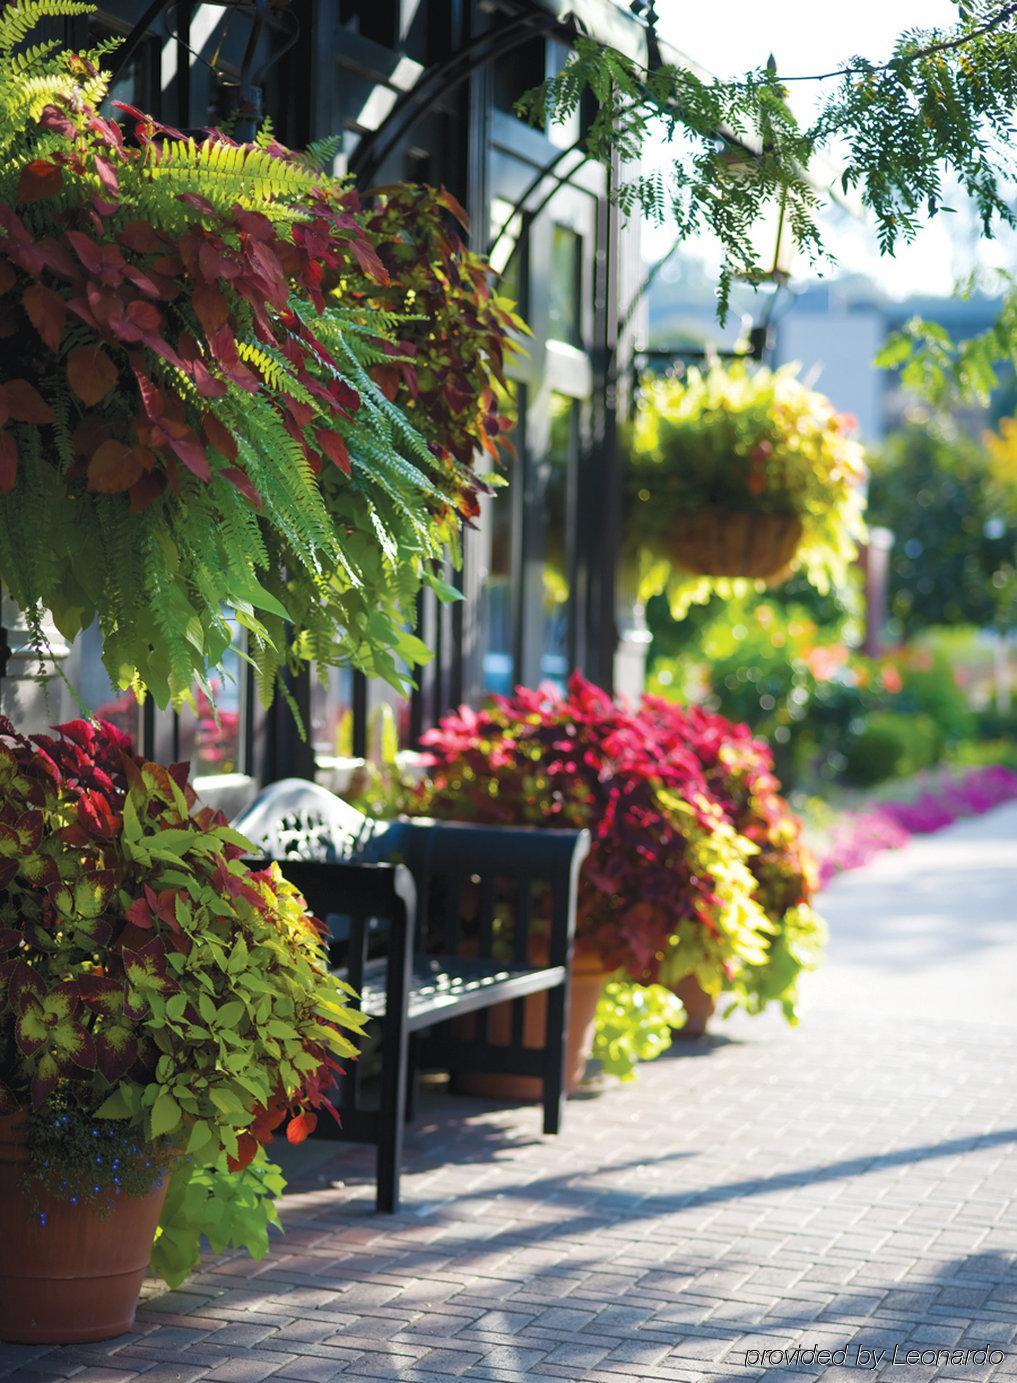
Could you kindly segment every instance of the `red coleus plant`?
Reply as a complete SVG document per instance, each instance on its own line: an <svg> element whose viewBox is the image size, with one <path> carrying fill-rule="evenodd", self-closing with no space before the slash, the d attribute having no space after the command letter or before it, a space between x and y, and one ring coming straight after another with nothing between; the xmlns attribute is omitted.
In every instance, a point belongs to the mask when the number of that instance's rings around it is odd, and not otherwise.
<svg viewBox="0 0 1017 1383"><path fill-rule="evenodd" d="M765 964L740 968L733 987L738 998L755 1012L770 1002L778 1002L789 1021L797 1021L798 980L802 972L818 965L826 938L826 927L812 906L819 883L818 865L802 838L802 824L780 792L769 747L743 726L695 708L685 708L661 698L645 696L642 706L643 714L654 719L663 732L680 745L693 745L710 792L738 832L756 847L747 863L756 881L755 897L774 929L768 941Z"/></svg>
<svg viewBox="0 0 1017 1383"><path fill-rule="evenodd" d="M82 1116L126 1120L142 1141L166 1140L200 1167L226 1157L232 1169L241 1169L288 1116L291 1139L307 1136L341 1060L355 1052L344 1032L360 1026L342 1000L342 985L329 975L320 925L307 915L302 899L274 870L252 873L241 860L247 844L212 809L197 810L183 765L168 769L134 756L125 737L109 725L75 721L50 734L24 738L0 718L0 1114L42 1105L56 1093Z"/></svg>
<svg viewBox="0 0 1017 1383"><path fill-rule="evenodd" d="M465 483L459 500L463 514L477 514L476 485L468 470L478 449L496 463L514 419L501 411L498 384L504 384L503 365L516 348L507 332L525 332L525 324L495 292L488 264L465 247L456 227L469 231L467 214L447 190L405 185L390 186L366 199L364 207L366 229L376 242L389 279L385 286L370 285L370 300L412 315L400 327L398 342L388 348L393 363L375 367L371 374L392 400L402 403L414 424Z"/></svg>
<svg viewBox="0 0 1017 1383"><path fill-rule="evenodd" d="M89 56L34 48L21 65L0 54L0 118L14 130L0 172L0 503L0 577L28 613L47 607L68 636L99 616L107 665L123 686L136 675L160 696L181 695L220 658L231 637L224 607L250 629L266 688L284 657L344 658L396 678L391 649L410 662L423 654L403 636L417 592L462 520L477 513L473 453L496 454L503 429L496 391L517 319L493 292L488 266L465 249L454 228L462 210L445 191L398 187L366 196L270 139L242 146L216 130L200 143L121 104L131 134L97 112L106 84ZM42 510L57 561L38 558Z"/></svg>
<svg viewBox="0 0 1017 1383"><path fill-rule="evenodd" d="M657 979L679 925L693 923L720 938L724 880L702 867L701 844L725 825L694 745L682 742L658 719L616 701L575 673L564 696L549 685L534 691L519 688L511 698L495 697L481 712L463 708L423 736L429 772L410 806L439 816L504 823L589 828L594 842L580 878L577 955L598 960L606 972L621 969L634 979Z"/></svg>
<svg viewBox="0 0 1017 1383"><path fill-rule="evenodd" d="M780 784L773 772L773 755L765 742L754 737L749 727L694 707L684 707L659 697L645 696L640 714L654 722L673 753L691 749L701 766L708 791L738 831L758 848L749 865L760 882L759 900L775 922L790 907L812 902L818 883L817 868L801 837L801 823L780 793ZM784 880L778 888L775 871Z"/></svg>
<svg viewBox="0 0 1017 1383"><path fill-rule="evenodd" d="M637 705L624 705L574 673L564 695L550 686L496 698L480 712L463 708L423 736L428 766L426 781L408 792L404 806L443 817L546 826L586 826L594 842L580 879L577 952L639 980L674 980L694 971L714 990L723 985L752 1008L778 998L793 1018L794 983L801 968L814 959L816 927L809 905L815 883L814 868L801 843L799 824L779 794L768 749L744 727L696 708L689 710L650 696Z"/></svg>
<svg viewBox="0 0 1017 1383"><path fill-rule="evenodd" d="M376 344L393 361L370 370L389 398L417 401L437 450L468 466L478 446L493 452L491 439L505 429L488 377L501 377L506 331L517 324L493 299L488 266L469 254L441 215L443 207L465 223L461 208L446 191L402 185L367 198L316 170L275 142L243 147L217 130L198 146L173 129L118 101L114 106L134 121L134 143L128 145L120 125L90 109L44 107L38 131L59 137L47 156L21 168L11 205L0 205L0 291L5 299L0 334L28 345L32 378L7 377L0 392L6 423L56 424L52 406L37 385L46 372L39 347L45 347L82 414L72 434L77 463L73 474L88 491L128 494L133 509L143 508L180 481L180 467L209 482L209 446L229 463L219 471L257 505L258 490L213 404L230 390L270 396L284 426L317 474L328 461L350 472L341 426L360 406L360 397L290 301L293 294L324 315L328 296L341 285L349 297L425 324L423 334L407 319L395 340ZM5 431L0 488L10 492L17 480L17 435ZM254 342L288 362L293 391L280 386ZM475 483L459 471L457 503L471 508ZM159 387L168 367L192 387ZM423 354L419 335L440 344L441 354ZM209 192L178 191L189 176ZM140 179L148 180L149 198L136 199ZM223 192L231 186L237 200L224 205Z"/></svg>

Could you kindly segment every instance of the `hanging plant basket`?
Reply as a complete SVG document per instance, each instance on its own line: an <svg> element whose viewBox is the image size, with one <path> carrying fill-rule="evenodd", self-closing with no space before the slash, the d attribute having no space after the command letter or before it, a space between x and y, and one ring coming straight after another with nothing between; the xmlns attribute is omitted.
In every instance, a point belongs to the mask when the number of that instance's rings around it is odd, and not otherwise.
<svg viewBox="0 0 1017 1383"><path fill-rule="evenodd" d="M796 554L803 535L803 525L798 515L733 510L711 507L675 517L669 536L668 555L673 562L687 571L710 577L746 578L773 581L783 576Z"/></svg>
<svg viewBox="0 0 1017 1383"><path fill-rule="evenodd" d="M630 437L631 461L627 482L626 538L640 565L639 599L666 594L673 619L681 619L691 604L732 593L731 580L778 582L797 570L820 592L843 582L864 531L864 453L851 434L856 422L796 377L796 365L774 371L737 361L702 371L690 368L685 376L644 380Z"/></svg>
<svg viewBox="0 0 1017 1383"><path fill-rule="evenodd" d="M418 589L428 585L447 598L433 563L458 556L458 525L476 516L484 483L469 468L481 452L495 465L506 422L496 395L520 320L494 292L490 271L450 227L467 216L448 191L397 184L366 198L328 172L336 141L325 139L294 155L266 134L242 144L217 129L196 140L116 101L127 128L98 113L108 89L102 50L77 55L26 42L34 20L62 15L60 0L12 0L0 8L0 123L7 132L0 175L0 324L5 368L0 384L0 582L40 642L45 611L67 641L98 619L106 668L119 686L144 683L158 704L185 700L224 656L240 623L248 632L262 700L269 700L284 665L306 651L402 686L427 649L410 635ZM406 314L410 301L427 302L427 314Z"/></svg>

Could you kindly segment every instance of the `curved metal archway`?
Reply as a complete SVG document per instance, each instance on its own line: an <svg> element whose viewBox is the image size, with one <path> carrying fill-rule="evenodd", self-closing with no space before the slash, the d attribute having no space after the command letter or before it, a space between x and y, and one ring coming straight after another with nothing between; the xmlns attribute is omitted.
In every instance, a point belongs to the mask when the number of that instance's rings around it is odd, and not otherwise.
<svg viewBox="0 0 1017 1383"><path fill-rule="evenodd" d="M574 27L543 11L534 11L526 14L515 16L476 35L448 57L433 67L425 69L420 79L400 96L379 126L363 137L349 160L349 171L362 181L369 182L402 139L443 99L480 69L495 59L512 52L543 33L558 31L566 38L574 35Z"/></svg>

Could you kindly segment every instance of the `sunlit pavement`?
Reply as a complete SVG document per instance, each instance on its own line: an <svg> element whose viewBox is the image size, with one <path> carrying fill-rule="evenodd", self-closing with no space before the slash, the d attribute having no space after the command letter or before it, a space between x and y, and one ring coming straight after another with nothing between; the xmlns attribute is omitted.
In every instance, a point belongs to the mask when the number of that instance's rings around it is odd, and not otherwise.
<svg viewBox="0 0 1017 1383"><path fill-rule="evenodd" d="M409 1134L404 1213L387 1219L371 1214L370 1151L314 1142L290 1158L293 1189L282 1210L288 1233L259 1265L237 1254L210 1264L181 1291L151 1295L131 1337L94 1346L45 1351L0 1346L0 1374L28 1379L73 1377L81 1383L301 1380L569 1379L614 1383L624 1380L953 1379L1017 1377L1017 837L1014 806L921 841L833 884L823 902L833 930L830 965L812 986L810 1011L796 1032L768 1019L717 1024L717 1035L643 1069L636 1084L574 1101L561 1138L541 1138L537 1111L448 1098L429 1102Z"/></svg>

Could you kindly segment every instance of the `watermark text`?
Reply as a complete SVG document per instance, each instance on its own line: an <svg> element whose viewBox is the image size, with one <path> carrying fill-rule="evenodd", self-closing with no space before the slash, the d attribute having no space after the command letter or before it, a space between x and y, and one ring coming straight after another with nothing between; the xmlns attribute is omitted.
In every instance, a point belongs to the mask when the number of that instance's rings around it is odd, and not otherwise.
<svg viewBox="0 0 1017 1383"><path fill-rule="evenodd" d="M853 1343L839 1349L823 1348L817 1345L775 1349L746 1350L744 1360L746 1367L787 1368L817 1366L854 1368L871 1372L894 1365L940 1369L947 1367L971 1367L1004 1363L1005 1352L987 1345L973 1349L918 1346L907 1341L891 1345L881 1346Z"/></svg>

